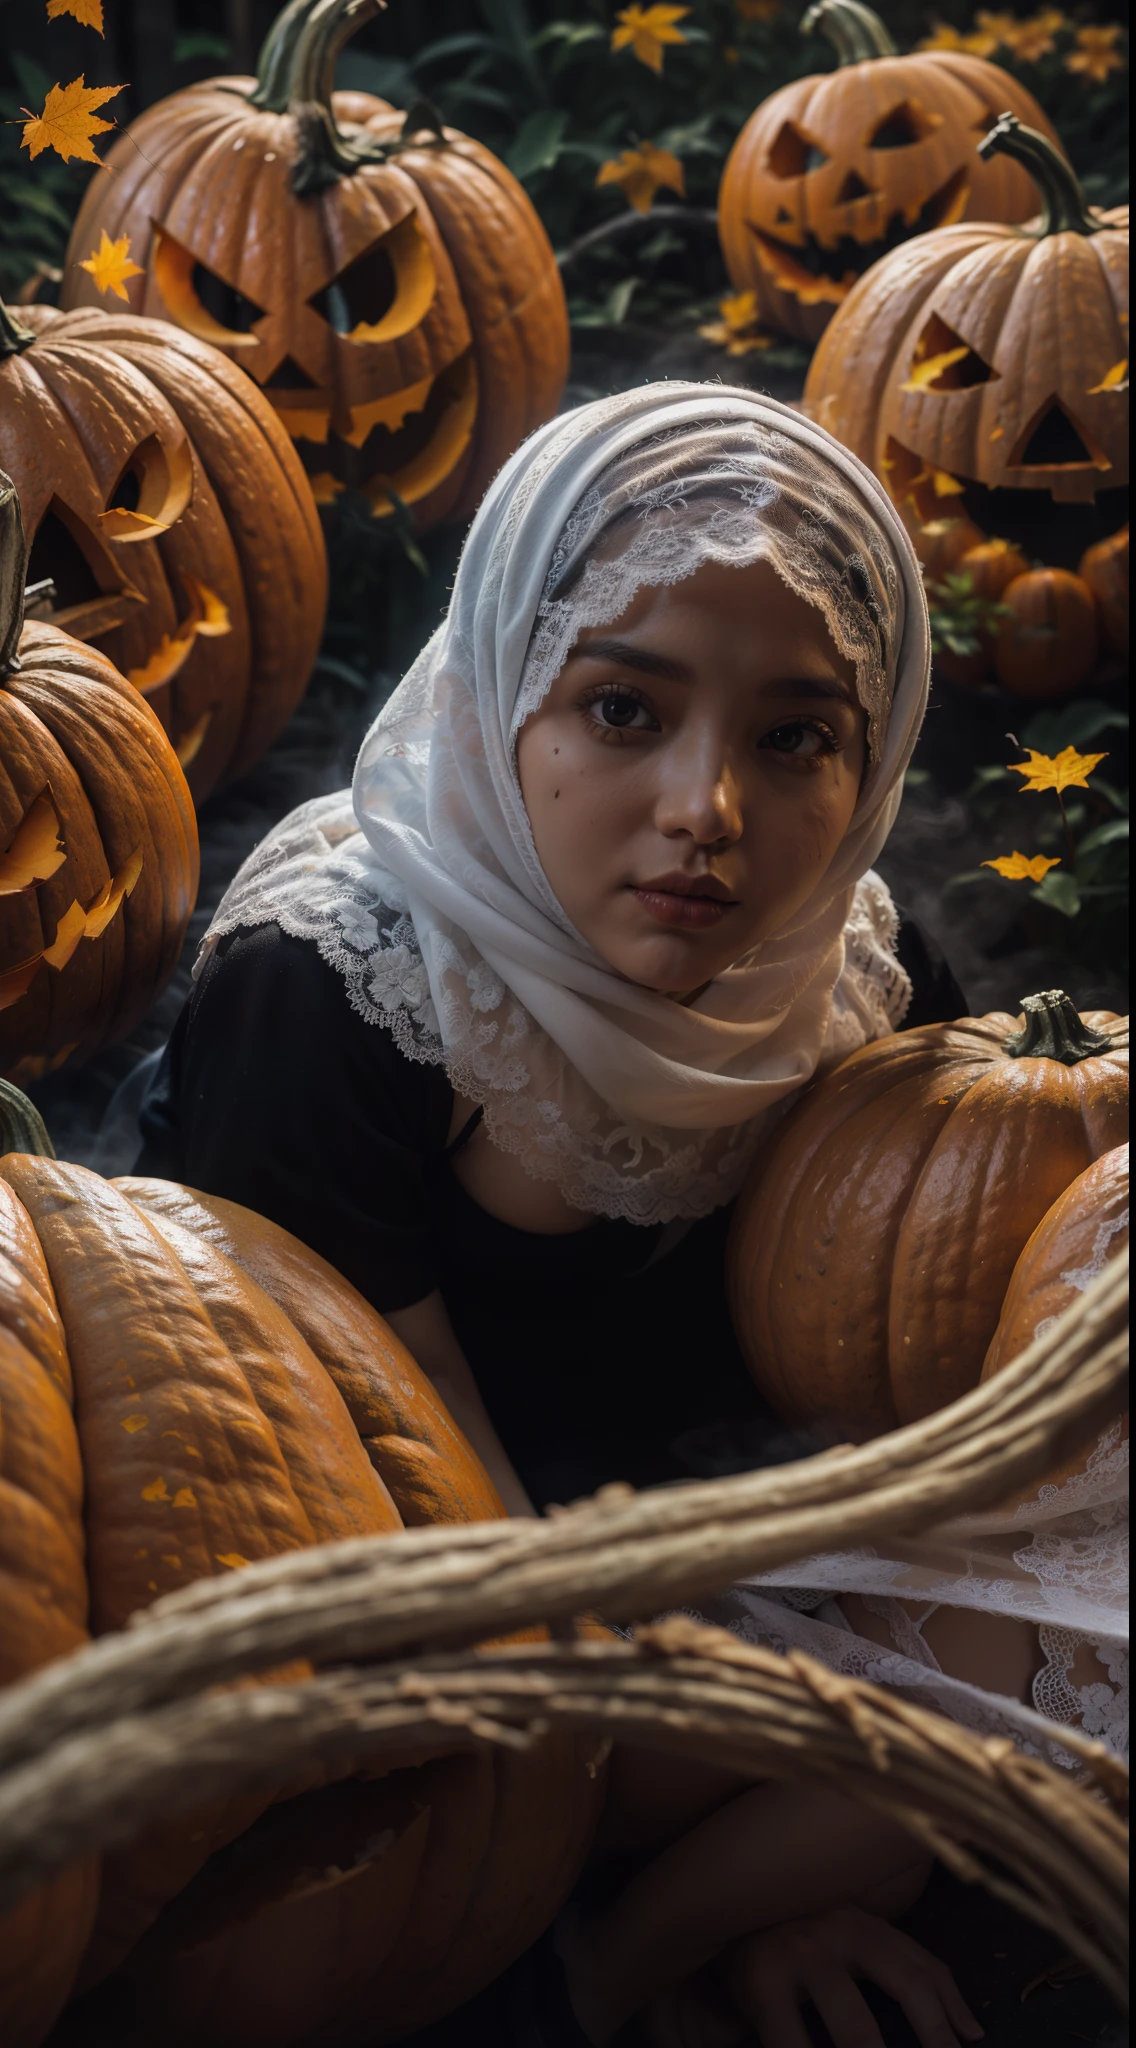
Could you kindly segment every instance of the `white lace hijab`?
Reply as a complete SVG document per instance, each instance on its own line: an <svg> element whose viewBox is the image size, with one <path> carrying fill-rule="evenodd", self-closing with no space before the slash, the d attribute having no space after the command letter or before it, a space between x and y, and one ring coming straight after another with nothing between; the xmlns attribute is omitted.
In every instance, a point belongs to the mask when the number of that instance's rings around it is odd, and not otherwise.
<svg viewBox="0 0 1136 2048"><path fill-rule="evenodd" d="M814 424L768 398L718 385L656 384L575 410L533 434L492 484L467 538L446 617L364 740L355 772L352 815L345 795L303 806L257 849L224 899L209 935L269 919L320 944L362 1014L389 1028L406 1056L442 1065L456 1090L483 1105L488 1137L583 1210L645 1224L704 1215L734 1195L767 1119L824 1063L895 1027L911 991L894 954L895 914L883 885L868 872L890 829L925 706L929 666L928 620L918 565L883 491L855 457ZM641 587L677 583L707 560L739 565L764 559L821 614L838 649L850 659L869 720L870 766L846 837L808 904L686 1006L626 980L599 957L568 920L540 866L518 780L514 747L521 724L539 705L583 627L615 621Z"/></svg>

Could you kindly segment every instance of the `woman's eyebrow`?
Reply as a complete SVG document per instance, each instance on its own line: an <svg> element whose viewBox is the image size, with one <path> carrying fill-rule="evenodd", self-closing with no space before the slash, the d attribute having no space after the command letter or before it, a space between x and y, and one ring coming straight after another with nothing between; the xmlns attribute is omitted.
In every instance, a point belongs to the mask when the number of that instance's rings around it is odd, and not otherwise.
<svg viewBox="0 0 1136 2048"><path fill-rule="evenodd" d="M766 694L808 699L838 700L855 705L858 701L852 688L838 677L826 678L784 677L772 679L760 686Z"/></svg>
<svg viewBox="0 0 1136 2048"><path fill-rule="evenodd" d="M614 639L601 639L580 644L573 651L574 657L610 662L641 672L676 681L693 681L693 672L687 664L658 652Z"/></svg>

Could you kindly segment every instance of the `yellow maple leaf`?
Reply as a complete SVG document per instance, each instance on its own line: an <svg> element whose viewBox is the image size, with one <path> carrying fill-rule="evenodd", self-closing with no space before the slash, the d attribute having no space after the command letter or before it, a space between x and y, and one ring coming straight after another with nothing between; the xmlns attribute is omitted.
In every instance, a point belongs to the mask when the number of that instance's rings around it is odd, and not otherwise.
<svg viewBox="0 0 1136 2048"><path fill-rule="evenodd" d="M1001 42L1021 61L1035 63L1055 48L1055 33L1066 25L1066 17L1060 9L1046 8L1024 21L1009 20L1001 33Z"/></svg>
<svg viewBox="0 0 1136 2048"><path fill-rule="evenodd" d="M1114 46L1122 33L1120 23L1104 26L1085 26L1077 28L1075 36L1076 48L1064 57L1064 66L1069 72L1080 74L1098 83L1105 82L1112 70L1123 68L1124 58Z"/></svg>
<svg viewBox="0 0 1136 2048"><path fill-rule="evenodd" d="M629 47L637 59L660 75L663 68L665 46L686 43L687 37L675 24L691 12L690 7L656 3L646 7L634 4L619 11L616 17L617 25L612 31L610 47L613 53Z"/></svg>
<svg viewBox="0 0 1136 2048"><path fill-rule="evenodd" d="M1129 358L1123 358L1111 366L1097 385L1089 388L1088 395L1096 395L1112 392L1121 393L1129 389Z"/></svg>
<svg viewBox="0 0 1136 2048"><path fill-rule="evenodd" d="M641 214L648 213L657 190L665 187L685 198L684 172L680 161L670 152L659 148L649 140L621 152L620 156L606 161L600 166L595 182L597 187L616 185L623 190L631 207Z"/></svg>
<svg viewBox="0 0 1136 2048"><path fill-rule="evenodd" d="M98 118L94 110L123 90L122 84L88 89L81 75L64 87L57 83L48 90L42 115L35 116L26 108L20 110L28 116L24 126L22 142L33 159L46 148L53 148L67 163L72 157L101 166L101 160L93 149L92 135L111 129L115 124Z"/></svg>
<svg viewBox="0 0 1136 2048"><path fill-rule="evenodd" d="M1080 754L1070 745L1053 758L1029 748L1027 762L1009 764L1010 770L1025 776L1021 793L1055 790L1058 794L1070 786L1088 788L1087 776L1107 757L1106 753Z"/></svg>
<svg viewBox="0 0 1136 2048"><path fill-rule="evenodd" d="M698 331L701 337L725 348L728 354L734 357L769 348L773 337L759 327L756 291L751 291L725 295L719 302L720 320L699 327Z"/></svg>
<svg viewBox="0 0 1136 2048"><path fill-rule="evenodd" d="M68 14L81 25L90 27L100 34L104 35L103 0L47 0L47 18L51 20Z"/></svg>
<svg viewBox="0 0 1136 2048"><path fill-rule="evenodd" d="M997 49L999 38L993 34L981 31L964 34L953 26L939 22L932 33L915 45L919 50L935 50L967 53L982 56L989 56Z"/></svg>
<svg viewBox="0 0 1136 2048"><path fill-rule="evenodd" d="M129 299L124 283L131 277L144 275L144 268L130 258L130 237L126 233L112 242L104 226L101 232L100 244L87 259L81 260L78 266L88 272L100 293L112 291L123 300Z"/></svg>
<svg viewBox="0 0 1136 2048"><path fill-rule="evenodd" d="M1048 858L1042 855L1028 857L1015 850L1011 855L998 857L982 862L981 866L995 869L1004 879L1028 879L1039 883L1050 869L1060 864L1059 858Z"/></svg>

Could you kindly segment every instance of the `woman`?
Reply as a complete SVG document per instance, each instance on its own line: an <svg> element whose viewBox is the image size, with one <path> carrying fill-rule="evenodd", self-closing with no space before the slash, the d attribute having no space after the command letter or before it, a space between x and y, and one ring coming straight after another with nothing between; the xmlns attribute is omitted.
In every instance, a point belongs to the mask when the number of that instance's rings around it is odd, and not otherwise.
<svg viewBox="0 0 1136 2048"><path fill-rule="evenodd" d="M329 1258L383 1311L434 1381L516 1514L618 1478L645 1484L690 1475L711 1431L760 1432L761 1418L726 1319L720 1260L730 1203L769 1127L813 1074L898 1024L959 1014L962 995L869 870L892 825L925 705L930 644L919 568L884 492L848 452L793 412L743 390L670 384L635 391L556 420L527 441L490 490L467 540L446 618L363 744L352 793L306 805L268 836L234 881L209 932L192 997L145 1110L142 1171L169 1175L268 1213ZM671 1765L664 1778L632 1757L619 1766L609 1832L618 1847L661 1851L606 1913L564 1937L564 2037L607 2042L629 2016L718 1956L735 2011L777 2048L802 2041L796 2001L812 1992L837 2043L877 2041L853 1978L869 1974L899 1997L926 2048L979 2034L948 1973L875 1915L903 1910L926 1876L909 1836L835 1799Z"/></svg>

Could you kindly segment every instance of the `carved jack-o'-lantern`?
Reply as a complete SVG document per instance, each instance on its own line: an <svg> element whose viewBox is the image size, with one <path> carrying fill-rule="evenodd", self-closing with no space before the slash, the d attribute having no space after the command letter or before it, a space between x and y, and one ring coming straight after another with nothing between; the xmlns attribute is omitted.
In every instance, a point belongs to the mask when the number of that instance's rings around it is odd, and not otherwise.
<svg viewBox="0 0 1136 2048"><path fill-rule="evenodd" d="M1001 68L968 53L933 51L900 56L879 17L857 0L819 0L801 26L823 30L838 50L838 70L796 81L770 96L750 117L727 160L719 197L719 227L725 262L736 288L756 292L759 319L802 340L816 341L860 274L898 243L928 230L967 219L1022 222L1036 205L1029 178L1006 158L986 164L975 156L975 143L1005 108L1057 139L1034 97Z"/></svg>
<svg viewBox="0 0 1136 2048"><path fill-rule="evenodd" d="M951 568L970 573L976 589L1010 607L988 656L1005 687L1030 695L1058 695L1082 682L1096 661L1099 634L1116 655L1126 644L1128 433L1128 219L1090 213L1069 166L1044 137L1005 115L980 147L1013 155L1029 170L1043 196L1044 217L1022 229L987 223L944 229L897 250L867 275L826 331L810 369L804 398L812 416L852 447L879 474L905 518L932 578Z"/></svg>
<svg viewBox="0 0 1136 2048"><path fill-rule="evenodd" d="M371 95L329 91L340 45L378 8L378 0L291 0L264 44L257 78L208 80L149 109L107 157L114 177L94 180L77 218L67 272L67 303L90 303L95 287L78 265L104 228L114 237L126 232L146 274L130 284L135 309L166 318L226 351L263 387L299 444L320 500L331 500L346 483L363 490L380 516L399 502L413 507L419 527L472 512L491 477L528 431L554 413L567 371L569 337L563 289L547 235L520 185L496 158L419 105L406 118Z"/></svg>
<svg viewBox="0 0 1136 2048"><path fill-rule="evenodd" d="M270 406L218 352L159 323L90 309L68 313L33 305L19 319L0 311L0 464L15 481L30 544L30 582L46 586L33 613L98 646L146 697L172 739L198 801L222 775L233 777L252 765L282 728L306 687L319 643L326 596L326 561L319 520L304 471Z"/></svg>
<svg viewBox="0 0 1136 2048"><path fill-rule="evenodd" d="M28 1081L125 1036L158 997L177 963L198 884L198 841L191 797L175 755L152 710L104 657L53 626L32 622L21 628L26 552L19 503L11 480L0 474L0 1076Z"/></svg>

